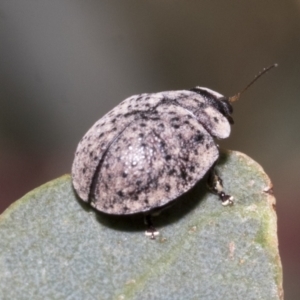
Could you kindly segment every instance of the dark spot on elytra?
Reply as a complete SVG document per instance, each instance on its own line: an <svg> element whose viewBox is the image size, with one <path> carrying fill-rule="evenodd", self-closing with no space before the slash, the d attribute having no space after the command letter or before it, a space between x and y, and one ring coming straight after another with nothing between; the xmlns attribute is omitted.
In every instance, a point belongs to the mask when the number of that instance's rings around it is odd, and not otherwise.
<svg viewBox="0 0 300 300"><path fill-rule="evenodd" d="M166 126L162 123L161 123L158 125L160 128L164 128Z"/></svg>
<svg viewBox="0 0 300 300"><path fill-rule="evenodd" d="M118 129L115 127L111 129L113 130L111 131L116 131Z"/></svg>
<svg viewBox="0 0 300 300"><path fill-rule="evenodd" d="M105 134L103 132L99 134L99 138L100 138Z"/></svg>
<svg viewBox="0 0 300 300"><path fill-rule="evenodd" d="M181 119L178 117L174 117L169 120L173 121L179 121Z"/></svg>
<svg viewBox="0 0 300 300"><path fill-rule="evenodd" d="M187 119L186 121L185 119L184 124L190 124L190 123Z"/></svg>
<svg viewBox="0 0 300 300"><path fill-rule="evenodd" d="M135 131L138 129L135 127L133 127L132 130Z"/></svg>
<svg viewBox="0 0 300 300"><path fill-rule="evenodd" d="M127 173L123 172L122 175L123 178L125 178L129 175Z"/></svg>
<svg viewBox="0 0 300 300"><path fill-rule="evenodd" d="M87 173L86 172L86 168L83 168L82 171L83 174Z"/></svg>
<svg viewBox="0 0 300 300"><path fill-rule="evenodd" d="M180 132L177 136L178 139L180 140L184 139L182 137L182 134Z"/></svg>
<svg viewBox="0 0 300 300"><path fill-rule="evenodd" d="M114 119L111 120L112 123L115 123L116 121L115 117Z"/></svg>
<svg viewBox="0 0 300 300"><path fill-rule="evenodd" d="M169 176L173 175L177 173L175 169L171 169L168 173Z"/></svg>
<svg viewBox="0 0 300 300"><path fill-rule="evenodd" d="M120 190L117 192L118 196L123 197L124 195L122 191Z"/></svg>
<svg viewBox="0 0 300 300"><path fill-rule="evenodd" d="M142 127L146 127L146 124L144 123L140 123L141 128Z"/></svg>
<svg viewBox="0 0 300 300"><path fill-rule="evenodd" d="M173 111L169 111L168 114L170 115L174 115L176 113Z"/></svg>
<svg viewBox="0 0 300 300"><path fill-rule="evenodd" d="M216 117L214 117L214 120L217 124L219 121L220 120Z"/></svg>
<svg viewBox="0 0 300 300"><path fill-rule="evenodd" d="M172 158L171 155L166 155L165 158L166 160L170 160Z"/></svg>
<svg viewBox="0 0 300 300"><path fill-rule="evenodd" d="M92 157L94 153L93 152L92 150L89 154L90 157Z"/></svg>
<svg viewBox="0 0 300 300"><path fill-rule="evenodd" d="M143 133L139 133L139 137L144 137L144 134Z"/></svg>
<svg viewBox="0 0 300 300"><path fill-rule="evenodd" d="M198 134L194 136L194 140L197 142L201 142L203 139L203 135L202 134Z"/></svg>
<svg viewBox="0 0 300 300"><path fill-rule="evenodd" d="M194 166L190 166L189 168L190 172L194 172L195 171L195 167Z"/></svg>
<svg viewBox="0 0 300 300"><path fill-rule="evenodd" d="M181 173L180 175L183 180L186 180L187 178L187 172L183 169L182 168Z"/></svg>
<svg viewBox="0 0 300 300"><path fill-rule="evenodd" d="M171 187L170 186L169 184L165 184L165 191L168 192L169 192Z"/></svg>
<svg viewBox="0 0 300 300"><path fill-rule="evenodd" d="M136 185L139 185L143 182L141 180L137 180L136 183Z"/></svg>
<svg viewBox="0 0 300 300"><path fill-rule="evenodd" d="M189 160L188 156L180 156L179 158L186 162L190 161Z"/></svg>
<svg viewBox="0 0 300 300"><path fill-rule="evenodd" d="M177 124L173 124L172 127L176 129L177 129L181 126Z"/></svg>
<svg viewBox="0 0 300 300"><path fill-rule="evenodd" d="M208 150L210 148L210 144L206 144L206 149Z"/></svg>
<svg viewBox="0 0 300 300"><path fill-rule="evenodd" d="M160 140L160 145L161 147L165 147L166 146L166 142L162 140L161 142Z"/></svg>

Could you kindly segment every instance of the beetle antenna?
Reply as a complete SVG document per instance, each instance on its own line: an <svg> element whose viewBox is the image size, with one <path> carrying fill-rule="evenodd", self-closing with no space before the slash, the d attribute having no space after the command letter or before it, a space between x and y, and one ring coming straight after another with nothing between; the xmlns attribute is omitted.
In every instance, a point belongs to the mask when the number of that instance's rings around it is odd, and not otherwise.
<svg viewBox="0 0 300 300"><path fill-rule="evenodd" d="M255 77L242 91L231 97L229 97L229 102L232 103L238 100L239 100L240 96L255 82L263 75L273 68L278 66L278 64L276 63L272 65L266 68L265 68L257 75Z"/></svg>

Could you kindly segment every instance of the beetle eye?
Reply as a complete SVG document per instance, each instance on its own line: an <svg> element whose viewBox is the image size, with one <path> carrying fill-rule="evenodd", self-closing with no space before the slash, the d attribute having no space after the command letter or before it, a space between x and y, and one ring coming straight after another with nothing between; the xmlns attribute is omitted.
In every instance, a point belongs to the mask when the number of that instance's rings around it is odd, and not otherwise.
<svg viewBox="0 0 300 300"><path fill-rule="evenodd" d="M225 116L231 115L233 113L233 109L231 104L230 103L228 98L224 97L222 98L219 99L219 100L222 104L222 111Z"/></svg>

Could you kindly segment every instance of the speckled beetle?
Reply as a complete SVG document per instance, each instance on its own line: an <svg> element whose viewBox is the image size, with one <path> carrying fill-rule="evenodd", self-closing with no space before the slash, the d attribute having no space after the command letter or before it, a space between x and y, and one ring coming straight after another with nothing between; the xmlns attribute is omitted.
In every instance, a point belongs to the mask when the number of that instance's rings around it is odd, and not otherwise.
<svg viewBox="0 0 300 300"><path fill-rule="evenodd" d="M148 227L146 234L153 238L158 234L151 222L151 213L170 204L181 195L189 190L210 170L209 183L212 191L218 195L223 205L233 205L233 197L223 191L222 182L215 172L213 167L219 156L218 147L213 138L223 139L229 137L231 128L229 124L233 124L231 103L237 100L246 89L263 74L277 65L275 64L263 70L243 91L232 97L228 98L208 88L196 87L190 90L184 90L135 95L126 99L95 123L81 140L77 148L72 168L72 179L74 188L81 199L87 202L97 210L108 214L121 215L144 213L146 223Z"/></svg>

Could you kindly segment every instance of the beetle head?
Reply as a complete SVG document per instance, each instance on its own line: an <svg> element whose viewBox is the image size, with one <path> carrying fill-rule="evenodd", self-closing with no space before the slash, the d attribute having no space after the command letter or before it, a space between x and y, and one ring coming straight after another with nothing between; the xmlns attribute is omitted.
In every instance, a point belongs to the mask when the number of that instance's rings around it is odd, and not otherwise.
<svg viewBox="0 0 300 300"><path fill-rule="evenodd" d="M278 66L278 64L275 64L263 69L242 91L233 96L229 97L225 97L217 92L214 91L210 89L202 87L196 87L190 90L199 94L207 100L208 104L212 106L225 116L228 120L230 124L234 123L233 119L231 116L233 109L231 104L239 99L241 95L242 94L255 82L263 75L273 68Z"/></svg>
<svg viewBox="0 0 300 300"><path fill-rule="evenodd" d="M232 105L231 104L229 100L230 99L223 96L223 95L210 89L202 87L196 87L190 90L193 91L205 98L209 106L213 107L225 116L228 120L230 124L234 123L232 118L231 115L233 111Z"/></svg>

